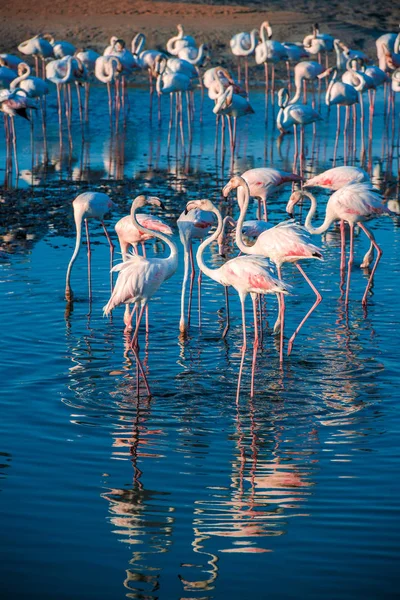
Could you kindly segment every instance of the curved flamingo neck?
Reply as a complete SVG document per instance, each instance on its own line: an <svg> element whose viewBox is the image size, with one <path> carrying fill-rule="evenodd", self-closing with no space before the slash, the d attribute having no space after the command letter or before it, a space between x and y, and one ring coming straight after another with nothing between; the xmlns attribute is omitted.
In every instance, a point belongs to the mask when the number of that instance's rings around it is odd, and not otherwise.
<svg viewBox="0 0 400 600"><path fill-rule="evenodd" d="M171 270L176 270L178 259L178 253L176 245L172 241L169 237L161 233L161 232L149 229L139 223L136 216L136 212L139 207L133 201L130 213L134 226L141 232L149 235L164 242L168 247L170 251L170 255L163 260L170 262L171 266Z"/></svg>
<svg viewBox="0 0 400 600"><path fill-rule="evenodd" d="M315 228L312 224L312 220L315 214L317 207L317 202L314 196L309 192L303 190L302 195L308 198L311 202L311 206L306 218L305 223L305 227L310 233L315 235L324 233L330 226L334 219L328 216L328 211L326 212L324 221L319 227Z"/></svg>
<svg viewBox="0 0 400 600"><path fill-rule="evenodd" d="M217 273L219 270L219 268L215 269L211 269L204 263L203 256L204 250L215 241L217 240L220 235L222 231L223 226L223 222L221 214L219 210L214 206L212 206L211 211L216 215L217 219L217 226L216 230L210 237L205 239L199 246L196 255L196 260L201 271L206 275L212 279L218 281Z"/></svg>
<svg viewBox="0 0 400 600"><path fill-rule="evenodd" d="M239 218L236 225L236 231L235 238L236 244L240 250L242 252L246 254L255 254L251 247L248 246L244 243L242 231L243 225L245 219L249 204L250 195L248 186L246 182L242 177L241 182L237 189L237 198L238 204L240 208L240 213Z"/></svg>
<svg viewBox="0 0 400 600"><path fill-rule="evenodd" d="M71 300L70 283L70 279L72 267L79 253L81 244L82 230L83 211L79 208L74 210L74 218L76 226L76 241L74 251L68 265L66 277L66 294L67 300Z"/></svg>

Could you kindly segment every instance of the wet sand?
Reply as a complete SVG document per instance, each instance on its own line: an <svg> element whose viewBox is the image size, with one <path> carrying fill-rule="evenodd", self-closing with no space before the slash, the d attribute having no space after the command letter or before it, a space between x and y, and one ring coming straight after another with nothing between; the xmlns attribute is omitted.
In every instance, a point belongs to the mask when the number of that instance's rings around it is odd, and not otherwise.
<svg viewBox="0 0 400 600"><path fill-rule="evenodd" d="M236 32L249 30L260 25L261 21L268 18L272 25L275 38L282 41L299 41L309 32L313 23L318 21L322 31L333 34L353 46L368 51L373 58L375 54L374 40L384 31L397 31L400 20L400 6L396 2L369 0L359 3L336 0L308 1L281 0L267 3L269 10L265 10L265 3L244 3L240 5L175 2L160 2L145 0L120 0L113 2L106 0L42 0L38 3L31 0L3 0L0 4L0 35L2 51L15 51L19 42L39 32L52 32L56 38L69 40L81 47L91 47L101 52L106 46L111 35L117 35L129 43L136 32L143 31L147 37L147 47L164 48L166 40L176 32L176 23L182 23L186 31L196 37L198 43L206 42L211 46L213 62L230 62L229 38Z"/></svg>

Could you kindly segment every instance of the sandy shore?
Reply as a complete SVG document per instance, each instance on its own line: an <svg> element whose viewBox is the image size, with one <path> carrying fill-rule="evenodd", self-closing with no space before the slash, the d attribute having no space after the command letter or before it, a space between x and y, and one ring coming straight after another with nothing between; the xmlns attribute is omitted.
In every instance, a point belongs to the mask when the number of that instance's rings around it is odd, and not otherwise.
<svg viewBox="0 0 400 600"><path fill-rule="evenodd" d="M111 35L117 35L129 42L137 31L144 31L147 36L147 47L164 48L166 40L176 32L176 23L182 23L187 31L195 36L199 43L205 41L211 45L214 63L230 61L229 40L234 33L258 27L263 19L268 18L273 27L274 37L279 40L295 41L300 40L309 32L313 23L318 21L322 30L335 35L344 41L369 52L375 57L374 40L385 30L397 31L400 20L400 4L386 0L366 0L361 3L320 0L314 1L275 0L268 3L269 10L265 11L265 3L236 5L136 0L54 0L3 0L0 4L0 35L2 51L15 51L19 42L39 32L52 32L56 38L70 40L80 47L91 47L102 52Z"/></svg>

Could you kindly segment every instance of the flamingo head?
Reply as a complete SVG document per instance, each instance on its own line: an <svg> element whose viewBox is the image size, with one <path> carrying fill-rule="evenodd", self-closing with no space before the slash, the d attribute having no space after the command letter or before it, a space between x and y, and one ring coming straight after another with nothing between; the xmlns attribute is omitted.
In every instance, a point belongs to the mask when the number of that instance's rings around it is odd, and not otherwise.
<svg viewBox="0 0 400 600"><path fill-rule="evenodd" d="M115 43L114 44L114 49L118 52L122 52L125 48L126 45L124 40L120 39L116 39Z"/></svg>
<svg viewBox="0 0 400 600"><path fill-rule="evenodd" d="M294 207L300 202L300 204L303 198L304 194L304 193L300 191L296 191L291 194L291 195L288 202L286 207L286 211L291 219L292 218L293 218Z"/></svg>
<svg viewBox="0 0 400 600"><path fill-rule="evenodd" d="M233 176L230 180L225 186L222 191L223 196L226 198L233 189L236 189L241 186L242 187L247 187L247 182L241 177L237 175Z"/></svg>
<svg viewBox="0 0 400 600"><path fill-rule="evenodd" d="M18 64L17 70L18 76L22 76L26 71L30 71L30 68L28 64L24 62L22 62Z"/></svg>
<svg viewBox="0 0 400 600"><path fill-rule="evenodd" d="M208 199L203 199L199 200L189 201L186 206L185 211L186 216L191 210L198 209L206 211L214 212L215 208L212 202Z"/></svg>
<svg viewBox="0 0 400 600"><path fill-rule="evenodd" d="M132 207L136 209L141 208L148 205L160 207L160 208L165 209L165 207L161 200L157 197L151 196L139 195L133 200Z"/></svg>

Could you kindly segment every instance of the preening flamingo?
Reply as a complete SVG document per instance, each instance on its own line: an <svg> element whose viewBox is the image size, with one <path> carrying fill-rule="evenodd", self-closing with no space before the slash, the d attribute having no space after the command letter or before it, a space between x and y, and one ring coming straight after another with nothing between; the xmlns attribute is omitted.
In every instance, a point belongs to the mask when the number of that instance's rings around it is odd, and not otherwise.
<svg viewBox="0 0 400 600"><path fill-rule="evenodd" d="M230 43L231 50L234 55L238 57L238 81L240 84L241 78L241 58L245 57L245 88L248 95L248 57L253 54L255 50L258 33L258 29L253 29L250 33L246 32L243 32L236 34L231 38Z"/></svg>
<svg viewBox="0 0 400 600"><path fill-rule="evenodd" d="M202 240L207 236L211 227L214 223L214 215L210 212L198 209L194 209L189 212L183 211L177 221L180 239L184 249L184 272L181 295L181 312L179 329L181 333L185 333L190 324L193 285L195 276L195 269L193 257L193 250L192 243L194 239ZM201 324L201 287L202 273L200 269L198 279L198 295L199 317L199 327ZM186 288L189 276L189 262L190 264L191 272L189 298L187 316L186 318L185 306Z"/></svg>
<svg viewBox="0 0 400 600"><path fill-rule="evenodd" d="M268 94L269 78L268 67L271 62L272 65L271 88L271 93L274 94L275 90L275 64L282 60L286 60L288 57L286 50L282 44L276 40L272 40L272 29L268 21L264 21L260 28L260 36L261 40L255 49L255 60L258 65L264 64L265 74L265 78L266 94Z"/></svg>
<svg viewBox="0 0 400 600"><path fill-rule="evenodd" d="M258 344L257 299L257 294L284 294L289 293L286 284L280 280L272 276L270 269L270 263L265 258L258 256L240 256L227 261L224 265L216 269L209 268L204 262L203 256L204 250L218 238L222 231L223 223L221 214L210 200L199 200L187 202L186 211L197 209L213 212L217 216L218 223L216 231L208 238L201 243L197 251L196 258L199 267L204 274L225 287L232 286L238 292L242 310L243 341L241 362L238 381L237 395L236 399L239 400L240 387L245 354L247 345L245 307L245 301L248 294L252 295L254 318L254 341L253 372L254 376L255 358ZM254 382L252 377L251 397L254 392Z"/></svg>
<svg viewBox="0 0 400 600"><path fill-rule="evenodd" d="M38 60L40 56L42 63L42 72L44 78L45 72L45 64L44 59L49 58L53 56L53 48L49 42L49 41L37 35L32 38L23 42L18 45L18 49L21 53L29 56L33 56L35 60L36 76L39 76L39 65Z"/></svg>
<svg viewBox="0 0 400 600"><path fill-rule="evenodd" d="M260 218L260 201L263 203L264 219L268 221L267 199L282 186L288 183L301 182L302 178L297 173L291 173L268 167L263 167L246 170L241 176L247 183L251 196L259 200L258 213L258 218Z"/></svg>
<svg viewBox="0 0 400 600"><path fill-rule="evenodd" d="M387 33L382 35L376 40L376 44L378 63L379 68L384 71L387 69L386 57L386 53L387 49L391 52L395 52L395 45L398 39L398 34L394 33Z"/></svg>
<svg viewBox="0 0 400 600"><path fill-rule="evenodd" d="M28 97L33 98L41 98L49 93L49 87L45 80L31 75L31 67L22 61L18 66L18 76L10 83L10 91L19 88L25 91Z"/></svg>
<svg viewBox="0 0 400 600"><path fill-rule="evenodd" d="M73 295L70 282L72 267L80 251L82 235L82 223L84 220L85 224L87 243L88 265L89 299L92 299L91 276L91 250L88 221L90 219L95 219L100 220L102 226L110 247L110 263L112 267L114 246L104 223L104 217L112 208L116 208L115 204L108 195L98 192L86 192L77 196L72 204L76 229L76 241L75 248L67 269L66 279L65 298L68 303L72 301Z"/></svg>
<svg viewBox="0 0 400 600"><path fill-rule="evenodd" d="M369 278L361 304L366 305L369 291L377 267L383 252L376 242L374 236L364 224L364 222L380 215L391 214L384 204L378 192L368 183L354 183L345 186L336 191L330 197L327 204L324 222L318 227L313 227L312 220L317 208L317 203L315 198L309 191L305 190L294 192L290 198L286 208L289 215L293 216L294 206L306 196L311 202L311 206L305 221L305 227L311 234L319 235L325 232L336 221L344 221L348 223L350 228L350 247L345 301L347 306L349 300L350 278L354 257L354 227L357 223L377 250L377 257ZM344 271L344 252L342 247L341 271Z"/></svg>
<svg viewBox="0 0 400 600"><path fill-rule="evenodd" d="M172 55L177 56L180 50L185 47L189 46L195 48L196 44L195 40L192 36L184 35L184 31L182 25L177 24L178 34L169 39L166 46L167 52Z"/></svg>
<svg viewBox="0 0 400 600"><path fill-rule="evenodd" d="M316 296L315 302L290 338L288 346L288 356L291 352L294 340L303 325L322 300L322 296L298 263L305 259L323 259L321 250L310 242L310 236L304 228L293 222L284 222L268 229L259 235L253 246L247 246L244 242L242 235L242 226L248 209L250 194L248 186L244 178L235 175L222 190L225 198L233 189L237 189L238 199L240 207L240 214L236 228L236 244L240 251L248 255L256 255L263 256L269 259L276 265L279 278L282 279L281 268L284 263L294 263L306 281L310 285ZM280 301L279 315L273 331L280 331L280 361L283 361L285 305L284 297L278 297Z"/></svg>
<svg viewBox="0 0 400 600"><path fill-rule="evenodd" d="M104 314L108 315L116 307L122 304L134 303L129 323L125 323L125 333L130 329L133 315L137 311L137 321L131 344L132 349L135 355L149 395L150 391L144 371L139 358L137 347L137 340L140 326L144 311L149 301L158 290L162 284L174 274L178 265L178 253L177 248L170 238L159 231L152 230L140 224L136 216L137 209L150 205L164 207L159 198L140 195L133 201L130 216L135 227L145 235L150 235L164 242L170 250L169 256L165 258L148 258L133 253L127 260L113 267L112 272L118 272L118 277L112 294L108 302L104 307Z"/></svg>
<svg viewBox="0 0 400 600"><path fill-rule="evenodd" d="M66 56L73 56L76 51L76 47L72 43L65 41L56 41L51 34L43 34L43 39L47 40L51 45L53 50L53 54L56 59L60 59Z"/></svg>
<svg viewBox="0 0 400 600"><path fill-rule="evenodd" d="M325 56L326 68L328 67L328 52L333 51L334 47L334 37L328 34L324 34L320 33L318 23L316 23L313 28L313 33L305 37L303 41L303 45L305 49L309 54L313 55L317 54L320 61L320 56L323 51L325 52Z"/></svg>

